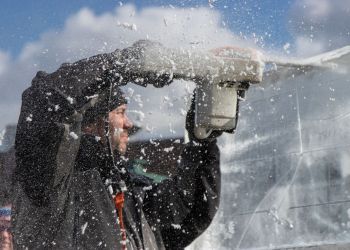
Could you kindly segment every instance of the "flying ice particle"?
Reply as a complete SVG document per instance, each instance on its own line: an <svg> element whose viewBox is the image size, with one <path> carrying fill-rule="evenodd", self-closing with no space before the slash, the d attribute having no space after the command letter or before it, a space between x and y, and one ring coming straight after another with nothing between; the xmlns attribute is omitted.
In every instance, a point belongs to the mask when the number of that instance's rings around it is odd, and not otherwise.
<svg viewBox="0 0 350 250"><path fill-rule="evenodd" d="M168 96L164 96L163 98L163 102L166 103L170 101L170 98Z"/></svg>
<svg viewBox="0 0 350 250"><path fill-rule="evenodd" d="M137 31L137 27L136 24L130 24L126 22L122 23L121 22L117 22L117 26L127 29L134 31Z"/></svg>
<svg viewBox="0 0 350 250"><path fill-rule="evenodd" d="M181 229L181 225L177 224L171 224L171 226L175 229Z"/></svg>
<svg viewBox="0 0 350 250"><path fill-rule="evenodd" d="M74 100L72 97L69 96L66 98L69 103L72 104L73 104Z"/></svg>
<svg viewBox="0 0 350 250"><path fill-rule="evenodd" d="M218 0L208 0L208 4L210 8L214 8L214 3Z"/></svg>
<svg viewBox="0 0 350 250"><path fill-rule="evenodd" d="M86 222L81 228L82 235L86 234L85 233L86 227L87 229L88 222Z"/></svg>
<svg viewBox="0 0 350 250"><path fill-rule="evenodd" d="M286 43L283 47L283 48L288 55L290 53L289 49L290 47L290 43Z"/></svg>
<svg viewBox="0 0 350 250"><path fill-rule="evenodd" d="M142 188L144 189L142 190L147 191L152 189L152 185L150 185Z"/></svg>
<svg viewBox="0 0 350 250"><path fill-rule="evenodd" d="M26 121L29 122L31 122L32 121L33 115L31 114L28 115L30 116L26 117Z"/></svg>
<svg viewBox="0 0 350 250"><path fill-rule="evenodd" d="M77 140L79 138L77 134L76 133L72 131L72 132L69 133L70 136L75 140Z"/></svg>
<svg viewBox="0 0 350 250"><path fill-rule="evenodd" d="M173 151L174 147L172 146L173 147L164 148L163 150L168 153L172 151Z"/></svg>

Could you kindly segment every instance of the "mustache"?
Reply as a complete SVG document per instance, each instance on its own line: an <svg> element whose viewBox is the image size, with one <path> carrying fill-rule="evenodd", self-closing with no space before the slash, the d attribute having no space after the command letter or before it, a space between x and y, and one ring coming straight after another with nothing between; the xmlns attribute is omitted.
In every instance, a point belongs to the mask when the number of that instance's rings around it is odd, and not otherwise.
<svg viewBox="0 0 350 250"><path fill-rule="evenodd" d="M132 126L132 127L127 129L119 128L114 129L113 133L115 136L119 135L124 132L127 132L130 136L135 134L141 130L141 127L139 126Z"/></svg>

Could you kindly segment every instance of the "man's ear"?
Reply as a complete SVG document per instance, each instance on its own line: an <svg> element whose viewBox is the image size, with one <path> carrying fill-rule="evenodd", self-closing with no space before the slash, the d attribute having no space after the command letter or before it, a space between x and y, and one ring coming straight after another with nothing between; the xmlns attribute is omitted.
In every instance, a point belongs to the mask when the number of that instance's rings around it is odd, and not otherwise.
<svg viewBox="0 0 350 250"><path fill-rule="evenodd" d="M101 138L105 136L105 132L104 128L105 126L104 119L101 117L99 117L93 122L87 125L82 128L82 132L89 134L95 135L101 137Z"/></svg>

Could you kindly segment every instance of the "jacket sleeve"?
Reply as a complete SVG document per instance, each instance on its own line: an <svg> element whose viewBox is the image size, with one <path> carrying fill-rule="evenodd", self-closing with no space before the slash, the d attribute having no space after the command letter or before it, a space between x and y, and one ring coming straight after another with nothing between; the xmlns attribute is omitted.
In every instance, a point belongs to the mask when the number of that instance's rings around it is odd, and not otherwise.
<svg viewBox="0 0 350 250"><path fill-rule="evenodd" d="M90 99L86 97L96 94L96 90L103 88L104 82L103 77L107 70L113 70L113 62L117 52L115 53L99 55L70 64L64 64L56 71L50 74L38 72L31 85L22 95L22 106L18 123L15 143L16 151L16 167L14 180L19 181L27 196L37 205L45 205L54 196L53 187L57 187L59 193L66 183L74 165L74 161L79 145L80 122L82 118L79 109L89 103Z"/></svg>
<svg viewBox="0 0 350 250"><path fill-rule="evenodd" d="M160 229L162 238L167 249L180 249L187 246L209 226L219 206L220 192L220 153L216 141L199 145L190 144L185 147L182 156L182 162L178 169L178 173L175 178L163 182L157 185L146 194L144 211L149 220Z"/></svg>

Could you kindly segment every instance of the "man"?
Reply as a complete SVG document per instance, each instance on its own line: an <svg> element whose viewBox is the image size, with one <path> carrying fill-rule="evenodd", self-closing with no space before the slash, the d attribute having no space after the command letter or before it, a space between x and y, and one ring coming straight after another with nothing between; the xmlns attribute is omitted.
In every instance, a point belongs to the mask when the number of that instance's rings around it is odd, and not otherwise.
<svg viewBox="0 0 350 250"><path fill-rule="evenodd" d="M151 179L127 171L128 160L123 155L127 149L128 133L132 126L126 114L126 100L118 86L125 84L131 81L140 82L140 74L134 74L128 66L128 62L137 60L148 42L143 41L121 51L100 55L71 64L64 64L56 72L49 74L39 72L32 82L32 86L23 93L21 113L17 129L16 144L15 199L13 205L13 232L15 249L182 249L188 245L208 227L219 206L220 186L219 152L215 138L204 141L197 140L193 134L194 122L193 105L187 117L186 127L191 139L181 156L182 160L176 176L154 184ZM149 74L142 77L142 84L152 84L159 87L170 82L166 76L156 76Z"/></svg>
<svg viewBox="0 0 350 250"><path fill-rule="evenodd" d="M11 250L13 249L12 240L12 235L10 231L11 208L11 205L7 205L0 207L0 250Z"/></svg>

